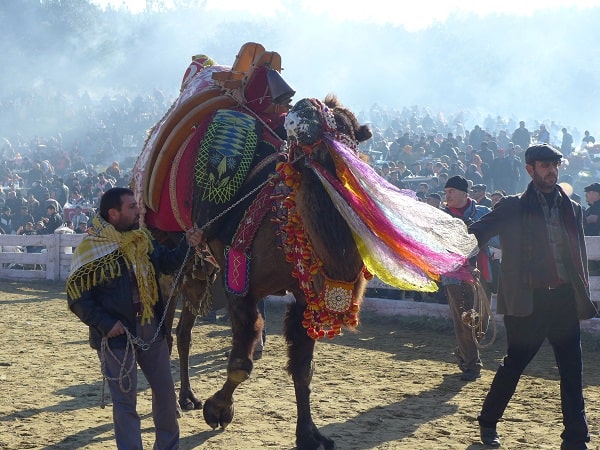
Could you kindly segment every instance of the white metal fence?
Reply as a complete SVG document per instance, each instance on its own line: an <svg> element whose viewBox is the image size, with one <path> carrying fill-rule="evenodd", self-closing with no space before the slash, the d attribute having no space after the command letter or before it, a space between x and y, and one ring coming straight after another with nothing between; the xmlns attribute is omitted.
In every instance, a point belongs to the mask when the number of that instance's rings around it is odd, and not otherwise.
<svg viewBox="0 0 600 450"><path fill-rule="evenodd" d="M0 279L21 280L43 279L48 280L66 280L69 270L72 257L72 251L81 241L85 235L81 234L54 234L50 235L20 236L14 235L0 235ZM600 237L585 237L589 260L600 260ZM590 281L591 298L596 302L600 302L600 276L591 276ZM43 247L43 251L39 253L29 253L24 250L28 247ZM381 284L377 286L377 279L371 282L370 287L380 287L392 290L395 288Z"/></svg>
<svg viewBox="0 0 600 450"><path fill-rule="evenodd" d="M66 280L69 272L73 250L81 241L85 235L81 234L59 234L22 236L1 234L0 239L0 279L9 280ZM26 252L29 247L30 252Z"/></svg>

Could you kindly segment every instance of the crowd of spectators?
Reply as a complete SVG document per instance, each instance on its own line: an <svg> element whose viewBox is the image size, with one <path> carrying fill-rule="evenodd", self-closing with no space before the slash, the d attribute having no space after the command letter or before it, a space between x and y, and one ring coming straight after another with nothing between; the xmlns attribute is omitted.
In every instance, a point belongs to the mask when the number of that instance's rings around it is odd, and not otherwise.
<svg viewBox="0 0 600 450"><path fill-rule="evenodd" d="M0 99L3 113L0 117L0 129L3 135L0 139L0 233L13 234L48 234L65 228L84 233L90 220L94 213L101 193L112 186L126 186L129 182L133 165L150 128L161 118L171 103L161 92L156 91L149 95L139 95L132 99L124 95L106 95L95 102L87 93L54 95L30 94Z"/></svg>
<svg viewBox="0 0 600 450"><path fill-rule="evenodd" d="M114 161L104 172L96 173L92 170L69 173L66 178L56 174L51 166L47 166L48 172L43 171L41 162L34 162L31 169L20 171L5 170L13 180L12 185L5 186L0 193L0 202L2 206L2 213L0 217L0 233L11 234L50 234L62 231L80 233L85 233L95 212L102 193L114 186L127 186L130 177L122 175L118 162Z"/></svg>
<svg viewBox="0 0 600 450"><path fill-rule="evenodd" d="M435 194L433 201L439 196L443 199L445 180L456 175L464 176L470 184L484 190L486 201L490 201L492 194L500 195L515 194L524 190L529 180L524 168L523 153L531 143L547 142L560 149L564 156L560 180L576 200L581 200L584 186L597 180L600 169L600 147L588 129L582 135L576 128L570 129L553 121L546 123L533 120L531 124L511 118L487 116L470 128L464 124L475 120L462 112L449 116L431 114L425 109L416 107L400 110L388 109L376 105L366 114L362 114L362 120L369 120L374 131L374 138L363 146L361 150L386 179L399 187L413 189L424 202L430 194Z"/></svg>
<svg viewBox="0 0 600 450"><path fill-rule="evenodd" d="M171 101L158 91L148 95L139 95L132 100L124 95L105 96L95 102L88 94L76 95L14 97L0 100L4 109L0 124L9 132L0 141L0 232L17 234L51 233L65 226L76 232L84 232L102 193L111 186L128 186L133 165L149 130L169 108ZM576 199L586 184L595 181L600 164L595 158L600 152L592 133L586 130L582 135L576 128L568 129L554 121L526 123L513 118L478 117L462 112L446 115L418 107L395 109L374 105L367 111L358 112L359 120L370 123L374 133L374 138L361 146L361 151L382 176L399 187L414 190L420 199L438 207L444 203L444 186L447 179L455 175L463 175L473 187L469 194L480 202L488 202L501 196L521 192L528 182L521 156L530 143L546 141L561 149L565 156L560 181L567 183ZM47 129L49 125L53 130L45 136L33 135L31 129Z"/></svg>

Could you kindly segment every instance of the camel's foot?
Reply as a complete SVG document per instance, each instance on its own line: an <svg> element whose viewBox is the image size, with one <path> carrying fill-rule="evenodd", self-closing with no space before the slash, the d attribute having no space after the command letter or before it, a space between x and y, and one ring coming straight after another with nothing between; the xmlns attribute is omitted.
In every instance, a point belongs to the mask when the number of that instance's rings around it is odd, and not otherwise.
<svg viewBox="0 0 600 450"><path fill-rule="evenodd" d="M335 443L332 439L326 437L320 433L315 425L312 423L305 427L298 425L296 432L296 442L297 450L333 450L336 448Z"/></svg>
<svg viewBox="0 0 600 450"><path fill-rule="evenodd" d="M219 397L219 391L217 393L205 401L203 408L203 415L206 423L213 429L220 427L224 429L232 422L234 414L233 400L224 400Z"/></svg>
<svg viewBox="0 0 600 450"><path fill-rule="evenodd" d="M180 391L179 396L177 403L177 409L176 413L178 418L183 418L184 411L188 411L202 408L202 401L198 398L195 395L192 390L186 391Z"/></svg>
<svg viewBox="0 0 600 450"><path fill-rule="evenodd" d="M184 395L180 394L178 403L182 410L187 411L201 409L204 403L198 398L197 398L193 392L189 392L189 393Z"/></svg>

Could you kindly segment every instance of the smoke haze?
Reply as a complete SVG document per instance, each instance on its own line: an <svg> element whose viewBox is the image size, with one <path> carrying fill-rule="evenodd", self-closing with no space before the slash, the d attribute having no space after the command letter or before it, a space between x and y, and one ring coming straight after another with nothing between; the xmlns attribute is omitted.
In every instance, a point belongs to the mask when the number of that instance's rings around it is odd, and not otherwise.
<svg viewBox="0 0 600 450"><path fill-rule="evenodd" d="M294 100L304 97L321 97L330 92L336 93L343 103L357 111L368 111L373 104L399 109L416 105L445 112L468 111L464 124L470 128L490 114L530 121L555 121L569 127L597 130L600 123L600 112L596 104L600 84L599 31L600 8L558 7L524 16L501 14L480 15L463 11L431 24L426 28L401 26L393 22L359 21L360 9L353 9L352 20L338 20L313 9L299 8L295 10L275 5L272 15L253 15L248 12L223 11L211 7L211 2L180 2L177 9L160 9L161 1L152 1L143 13L135 14L121 10L103 10L82 0L62 4L73 10L64 18L52 17L61 2L44 2L55 7L35 8L36 1L6 0L0 6L0 17L6 33L0 46L5 64L0 74L0 98L31 92L87 92L96 99L107 93L161 90L170 98L176 97L182 76L193 54L208 54L220 64L231 65L241 45L248 41L258 42L282 55L285 80L298 91ZM403 15L402 6L396 6L392 14ZM355 8L369 9L367 2ZM0 124L13 123L3 119Z"/></svg>

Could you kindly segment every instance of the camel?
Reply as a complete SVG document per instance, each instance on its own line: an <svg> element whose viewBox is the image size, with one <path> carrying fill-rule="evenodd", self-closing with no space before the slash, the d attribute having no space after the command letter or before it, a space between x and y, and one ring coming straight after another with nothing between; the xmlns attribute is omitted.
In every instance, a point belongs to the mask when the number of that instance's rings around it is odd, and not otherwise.
<svg viewBox="0 0 600 450"><path fill-rule="evenodd" d="M227 371L227 383L203 404L191 388L188 363L191 341L191 333L198 314L205 314L209 307L201 304L209 285L226 274L217 271L213 265L197 261L188 263L177 291L187 302L183 308L176 329L176 342L180 363L180 406L184 409L203 407L204 417L209 426L226 428L233 419L233 394L238 385L250 377L254 363L253 356L255 345L262 333L263 321L257 310L257 302L264 297L288 292L293 294L296 301L289 306L284 323L284 333L288 348L288 372L291 376L295 387L298 417L296 431L296 444L299 449L334 448L334 442L320 433L314 424L310 408L310 386L313 369L313 352L317 336L311 337L305 325L307 304L306 294L294 273L294 264L281 236L286 234L283 213L289 190L282 175L275 171L268 175L269 183L276 185L283 195L271 194L268 200L270 205L256 232L250 248L251 264L249 269L247 294L241 296L221 291L220 295L225 296L232 327L232 342ZM303 156L295 154L296 162L288 165L288 171L296 170L301 179L295 193L295 211L304 224L313 252L327 279L342 281L353 293L350 327L356 326L358 308L363 297L367 281L363 272L364 264L354 242L351 231L326 194L316 176L305 164ZM323 104L334 110L341 129L353 140L362 142L372 136L367 126L360 125L352 113L341 106L335 97L328 97ZM217 261L217 267L226 268L225 249L230 243L216 238L208 231L208 246ZM326 144L317 144L309 158L335 172L333 161L329 156ZM326 282L323 274L314 277L312 292L321 292ZM166 322L167 326L173 323L177 301L171 301ZM332 337L342 328L335 325L328 331ZM229 218L225 216L219 222L219 227L227 227ZM232 214L234 223L240 222L239 215ZM311 329L312 334L321 331L325 335L326 331ZM162 289L169 294L170 286ZM343 258L344 264L338 262Z"/></svg>
<svg viewBox="0 0 600 450"><path fill-rule="evenodd" d="M363 208L362 214L368 226L358 225L351 205L360 210L355 198L361 187L344 188L350 177L346 168L358 163L358 145L373 136L368 126L360 124L354 114L330 94L324 101L303 98L288 112L293 91L280 77L280 57L250 42L241 48L232 69L222 68L206 57L196 58L187 71L179 100L152 131L134 171L134 188L144 209L144 223L167 241L192 225L203 229L207 243L190 256L172 283L171 296L177 289L185 301L176 331L181 383L179 402L182 409L203 408L204 419L211 428L226 428L234 419L233 395L238 386L250 377L254 366L253 352L264 325L256 304L267 295L292 293L296 300L288 305L283 331L288 351L287 371L292 377L297 408L296 445L298 449L335 449L334 441L320 433L312 418L310 396L315 342L324 338L333 338L346 329L355 329L367 282L372 276L365 259L377 270L382 266L364 255L381 240L398 255L411 246L410 240L386 225L388 235L373 236L367 229L386 219L376 216L377 207ZM227 379L222 387L203 403L191 389L188 366L192 330L197 316L207 312L212 302L225 301L231 322L232 342L227 365ZM409 281L397 287L432 290L434 274L428 266L428 254L422 242L412 244L414 252L395 258L387 254L387 281L393 283L396 271ZM447 255L439 256L439 271L459 268L476 245L468 238L463 223L453 222L459 241ZM393 196L407 197L411 213L425 207L405 193L393 192ZM176 301L170 301L165 323L172 328ZM446 223L453 220L441 212L433 221ZM448 241L448 228L438 241Z"/></svg>

